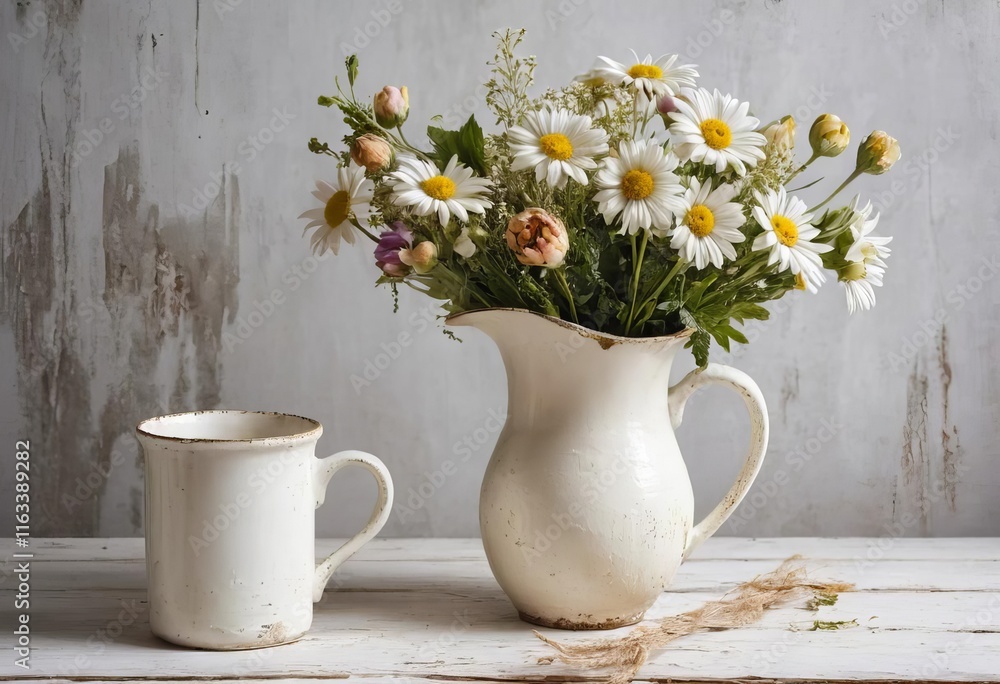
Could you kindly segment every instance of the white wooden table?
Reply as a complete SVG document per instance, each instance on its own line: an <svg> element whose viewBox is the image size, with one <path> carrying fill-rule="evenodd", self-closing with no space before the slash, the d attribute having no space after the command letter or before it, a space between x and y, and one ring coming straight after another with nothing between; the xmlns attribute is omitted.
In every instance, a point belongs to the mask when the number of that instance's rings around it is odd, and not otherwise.
<svg viewBox="0 0 1000 684"><path fill-rule="evenodd" d="M600 681L600 674L537 661L553 652L532 635L532 627L519 621L491 575L478 540L375 540L335 575L317 609L312 632L295 644L253 651L213 652L182 649L151 636L147 622L142 539L33 539L30 581L31 670L16 667L11 649L3 648L0 681L42 679L62 681L309 681L350 678L367 681ZM815 576L854 582L859 590L814 613L799 607L777 608L754 627L685 637L652 657L636 681L916 681L929 682L1000 681L1000 539L714 539L709 540L681 569L670 592L663 595L648 618L686 611L775 566L793 553L803 554ZM2 543L2 615L4 644L15 628L12 543ZM543 631L561 640L578 640L629 631L625 628L610 633ZM809 631L815 620L857 622L859 626L835 631ZM326 539L317 545L326 554L338 542Z"/></svg>

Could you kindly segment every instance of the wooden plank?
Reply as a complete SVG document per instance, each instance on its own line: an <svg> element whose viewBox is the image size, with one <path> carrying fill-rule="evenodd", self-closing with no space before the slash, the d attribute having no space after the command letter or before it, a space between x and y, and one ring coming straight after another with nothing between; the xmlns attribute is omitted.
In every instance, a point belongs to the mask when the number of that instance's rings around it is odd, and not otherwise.
<svg viewBox="0 0 1000 684"><path fill-rule="evenodd" d="M710 560L782 560L796 554L818 560L1000 560L1000 538L912 538L887 536L875 538L765 538L713 537L694 552L688 563ZM428 560L459 563L483 558L481 540L473 538L379 539L366 545L354 558L365 560ZM47 560L56 561L86 560L98 558L109 560L141 560L144 556L144 540L140 538L95 539L83 538L39 539L32 539L32 550ZM344 541L337 539L319 539L317 543L317 555L328 554ZM15 549L11 539L0 540L0 556L7 559Z"/></svg>
<svg viewBox="0 0 1000 684"><path fill-rule="evenodd" d="M1000 561L900 561L862 562L806 559L805 563L815 577L836 579L855 583L859 591L1000 591ZM328 585L329 590L380 592L424 592L429 591L476 592L498 588L481 554L478 559L459 563L448 561L418 561L353 559L338 570ZM54 563L43 561L45 569L34 574L33 587L36 591L57 591L77 589L142 589L145 585L145 565L141 560L117 561L71 561ZM686 563L681 566L668 591L668 595L692 592L709 592L722 593L743 582L774 569L781 561L773 560L731 561L714 560Z"/></svg>
<svg viewBox="0 0 1000 684"><path fill-rule="evenodd" d="M38 557L33 568L33 677L62 677L67 681L120 681L127 679L166 681L360 678L369 681L591 681L600 677L559 664L541 665L536 660L552 653L515 614L491 576L477 540L386 540L372 544L351 561L318 606L312 631L297 644L251 652L221 653L182 649L158 640L147 630L145 595L141 540L65 540L35 547ZM865 591L843 594L837 604L812 612L789 606L768 613L760 623L739 630L686 637L654 657L640 672L640 681L737 681L761 678L765 681L1000 681L1000 554L985 558L982 550L996 547L995 540L950 540L944 557L933 557L938 540L898 540L895 559L859 564L850 554L864 547L864 540L807 540L806 547L825 550L824 558L807 562L816 575L857 582ZM758 573L773 569L800 540L725 540L723 552L736 555L741 545L752 560L705 558L683 564L674 590L664 594L648 615L651 619L689 610ZM857 620L859 626L841 631L808 631L814 620ZM629 632L627 628L610 633L586 634L544 630L548 635L571 642ZM0 663L0 679L26 679L9 661ZM323 552L335 543L328 540L319 544Z"/></svg>

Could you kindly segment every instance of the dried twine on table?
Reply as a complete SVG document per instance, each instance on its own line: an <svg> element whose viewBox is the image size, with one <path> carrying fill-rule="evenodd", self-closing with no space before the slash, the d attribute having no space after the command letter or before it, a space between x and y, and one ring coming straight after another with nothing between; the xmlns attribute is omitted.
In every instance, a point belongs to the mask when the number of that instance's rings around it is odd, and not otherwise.
<svg viewBox="0 0 1000 684"><path fill-rule="evenodd" d="M540 658L539 662L550 663L557 658L567 664L587 669L614 668L615 672L607 680L608 684L628 684L647 660L651 651L662 648L674 640L687 635L708 631L719 631L745 626L760 620L765 611L810 594L834 594L853 590L853 584L838 582L809 580L800 556L792 556L774 570L740 585L719 600L709 602L694 610L657 621L653 624L636 628L624 637L598 640L576 644L553 641L535 630L534 635L557 650L557 655Z"/></svg>

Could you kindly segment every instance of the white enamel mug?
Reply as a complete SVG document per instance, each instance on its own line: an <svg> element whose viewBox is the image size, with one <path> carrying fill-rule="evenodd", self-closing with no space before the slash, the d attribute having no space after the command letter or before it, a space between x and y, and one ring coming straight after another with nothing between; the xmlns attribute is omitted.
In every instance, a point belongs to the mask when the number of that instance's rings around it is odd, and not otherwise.
<svg viewBox="0 0 1000 684"><path fill-rule="evenodd" d="M328 579L337 568L382 529L390 514L394 490L388 470L377 457L360 451L345 451L319 460L314 450L323 428L314 420L285 414L222 410L174 414L145 420L136 427L145 457L145 534L150 626L155 634L168 641L190 647L225 650L266 647L296 641L310 629L313 603L321 598ZM315 562L314 510L324 502L327 485L334 473L350 464L369 469L379 484L377 505L364 529L317 566Z"/></svg>

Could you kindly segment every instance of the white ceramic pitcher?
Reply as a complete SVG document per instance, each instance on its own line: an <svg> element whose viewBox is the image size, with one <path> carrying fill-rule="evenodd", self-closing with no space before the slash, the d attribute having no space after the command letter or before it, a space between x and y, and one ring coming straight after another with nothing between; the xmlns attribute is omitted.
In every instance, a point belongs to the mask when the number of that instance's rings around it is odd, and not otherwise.
<svg viewBox="0 0 1000 684"><path fill-rule="evenodd" d="M139 424L136 431L145 455L145 498L146 556L151 630L161 638L181 645L220 650L256 648L291 642L306 634L311 624L313 602L319 601L330 575L383 527L390 514L393 495L391 477L381 460L361 451L345 451L319 460L313 455L323 427L315 420L284 414L237 411L203 411L152 418ZM316 567L314 545L314 510L324 502L327 485L334 473L350 464L369 469L379 484L376 507L364 529Z"/></svg>
<svg viewBox="0 0 1000 684"><path fill-rule="evenodd" d="M604 335L561 320L521 310L489 309L450 316L448 325L476 327L498 344L508 377L508 418L487 468L480 496L480 524L484 546L493 574L524 620L546 626L571 629L612 628L637 622L669 584L680 562L723 524L747 492L760 467L769 437L766 407L758 387L745 373L716 363L695 371L667 390L672 361L690 333L639 339ZM685 401L699 386L722 383L741 394L751 416L751 446L740 476L722 502L701 522L693 526L693 495L689 477L673 432L681 422Z"/></svg>

